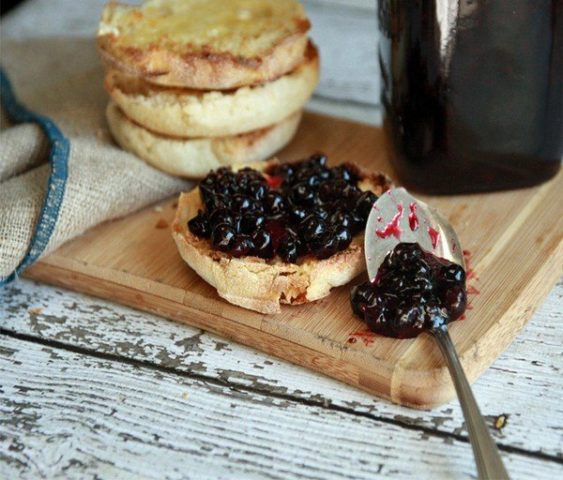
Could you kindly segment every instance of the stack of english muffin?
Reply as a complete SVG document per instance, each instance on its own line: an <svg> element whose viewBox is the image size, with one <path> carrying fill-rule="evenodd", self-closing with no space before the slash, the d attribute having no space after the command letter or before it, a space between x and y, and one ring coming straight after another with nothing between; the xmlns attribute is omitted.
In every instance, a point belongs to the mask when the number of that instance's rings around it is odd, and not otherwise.
<svg viewBox="0 0 563 480"><path fill-rule="evenodd" d="M290 141L297 129L303 107L318 83L319 67L318 52L307 36L310 25L302 6L295 0L148 0L139 7L110 3L104 9L98 32L98 47L107 70L104 84L112 99L107 109L108 124L115 139L120 145L161 170L185 177L201 177L214 168L266 159Z"/></svg>

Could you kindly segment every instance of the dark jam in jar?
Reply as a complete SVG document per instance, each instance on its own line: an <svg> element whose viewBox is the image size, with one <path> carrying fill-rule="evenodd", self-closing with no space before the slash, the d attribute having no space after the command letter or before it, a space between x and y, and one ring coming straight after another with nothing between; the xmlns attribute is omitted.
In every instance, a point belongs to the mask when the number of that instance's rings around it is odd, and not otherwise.
<svg viewBox="0 0 563 480"><path fill-rule="evenodd" d="M372 331L386 336L400 338L410 338L415 337L435 324L442 325L460 318L467 307L466 276L465 271L461 266L422 250L417 243L400 243L384 259L373 282L368 281L353 288L351 292L351 302L354 313L365 321Z"/></svg>
<svg viewBox="0 0 563 480"><path fill-rule="evenodd" d="M392 160L402 182L412 189L428 193L447 194L497 190L535 185L552 177L559 171L563 150L563 0L380 0L378 13L380 28L379 58L382 75L382 101L385 111L384 124L392 145Z"/></svg>

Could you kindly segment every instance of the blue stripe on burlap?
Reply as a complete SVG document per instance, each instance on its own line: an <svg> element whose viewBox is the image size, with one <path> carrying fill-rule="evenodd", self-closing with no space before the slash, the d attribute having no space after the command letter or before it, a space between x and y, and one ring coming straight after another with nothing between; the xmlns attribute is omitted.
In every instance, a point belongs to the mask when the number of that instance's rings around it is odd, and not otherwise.
<svg viewBox="0 0 563 480"><path fill-rule="evenodd" d="M55 228L58 219L68 177L68 163L70 147L69 141L62 133L52 120L29 110L16 99L11 84L2 67L0 67L0 103L10 120L15 123L35 123L40 126L48 139L49 145L49 162L51 170L43 203L27 252L21 262L12 273L5 277L0 277L0 287L16 279L22 271L38 259L44 251L47 246Z"/></svg>

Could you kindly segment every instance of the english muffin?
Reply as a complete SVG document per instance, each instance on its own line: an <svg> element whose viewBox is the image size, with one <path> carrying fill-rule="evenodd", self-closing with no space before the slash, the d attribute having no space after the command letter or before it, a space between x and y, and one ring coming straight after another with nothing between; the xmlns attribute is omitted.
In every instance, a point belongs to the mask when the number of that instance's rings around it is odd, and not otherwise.
<svg viewBox="0 0 563 480"><path fill-rule="evenodd" d="M310 25L303 8L297 0L175 0L148 0L138 7L111 2L104 8L98 32L97 41L102 59L107 66L156 84L209 90L230 89L267 82L288 73L302 62L307 44L307 35Z"/></svg>
<svg viewBox="0 0 563 480"><path fill-rule="evenodd" d="M252 162L266 159L287 144L293 137L298 127L301 116L301 111L292 114L280 122L272 126L238 135L207 138L184 138L165 136L151 131L139 125L127 117L114 102L110 102L106 111L108 125L114 139L122 148L135 154L148 163L159 169L171 174L189 178L200 178L212 170L221 166Z"/></svg>
<svg viewBox="0 0 563 480"><path fill-rule="evenodd" d="M281 312L280 304L294 305L314 301L327 296L334 287L346 284L365 269L363 239L366 220L374 200L391 186L390 180L384 174L364 172L351 164L330 168L325 165L325 156L315 155L308 160L293 164L266 163L264 173L247 168L234 172L224 169L211 173L192 191L180 195L172 232L181 256L188 265L217 290L218 295L235 305L268 314Z"/></svg>
<svg viewBox="0 0 563 480"><path fill-rule="evenodd" d="M302 108L311 95L318 82L319 74L319 64L318 53L314 45L310 42L305 60L291 72L267 83L250 87L243 87L229 91L206 91L159 86L149 83L138 77L127 75L115 70L108 72L106 76L105 85L113 100L127 116L139 124L155 132L167 135L186 137L211 137L233 135L263 128L281 121Z"/></svg>

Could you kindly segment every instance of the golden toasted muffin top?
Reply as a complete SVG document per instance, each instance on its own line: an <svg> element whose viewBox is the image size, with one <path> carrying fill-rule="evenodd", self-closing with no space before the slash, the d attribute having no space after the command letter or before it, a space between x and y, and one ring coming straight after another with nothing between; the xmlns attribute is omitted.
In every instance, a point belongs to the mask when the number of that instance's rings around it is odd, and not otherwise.
<svg viewBox="0 0 563 480"><path fill-rule="evenodd" d="M289 36L306 32L310 27L303 8L296 0L149 0L139 7L109 3L104 9L98 33L99 36L112 35L121 46L143 49L157 46L181 54L206 53L210 55L227 52L235 56L249 58L257 57Z"/></svg>

